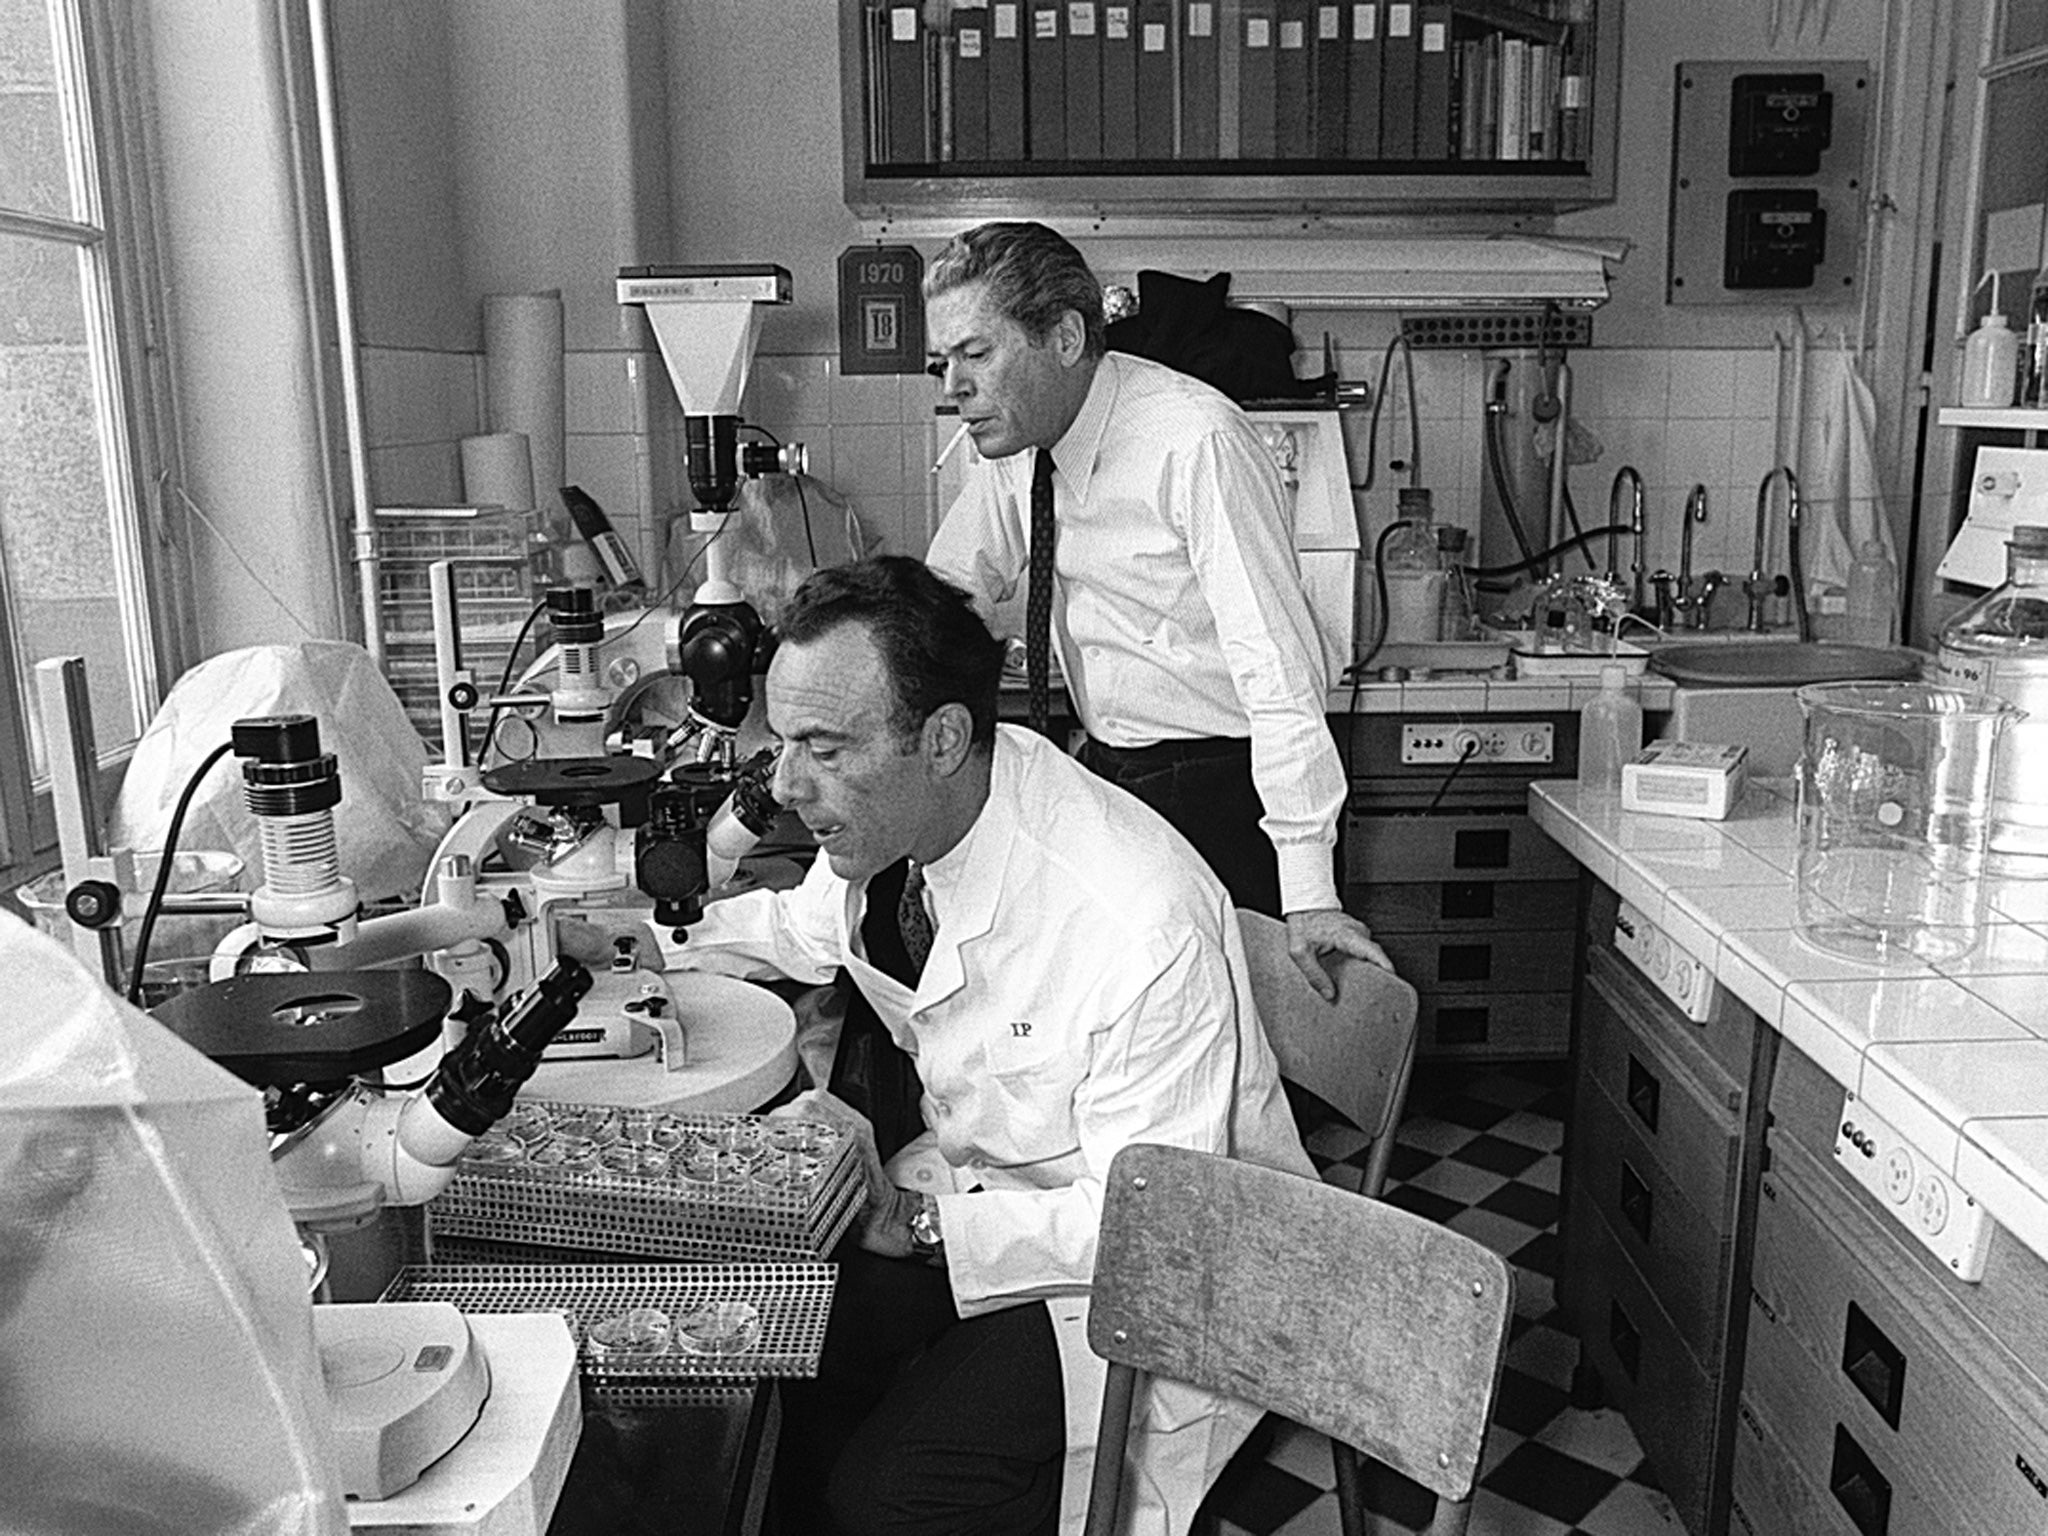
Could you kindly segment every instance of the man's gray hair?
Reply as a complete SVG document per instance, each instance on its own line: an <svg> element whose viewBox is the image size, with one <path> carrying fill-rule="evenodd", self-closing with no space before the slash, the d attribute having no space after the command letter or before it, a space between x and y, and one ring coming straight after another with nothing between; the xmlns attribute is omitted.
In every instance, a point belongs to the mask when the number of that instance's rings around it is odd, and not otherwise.
<svg viewBox="0 0 2048 1536"><path fill-rule="evenodd" d="M1101 357L1107 349L1101 286L1078 249L1053 229L1035 222L999 221L982 224L955 236L933 261L922 282L926 301L970 283L985 282L989 298L1000 313L1017 323L1034 343L1042 342L1068 309L1079 313L1085 327L1085 356Z"/></svg>

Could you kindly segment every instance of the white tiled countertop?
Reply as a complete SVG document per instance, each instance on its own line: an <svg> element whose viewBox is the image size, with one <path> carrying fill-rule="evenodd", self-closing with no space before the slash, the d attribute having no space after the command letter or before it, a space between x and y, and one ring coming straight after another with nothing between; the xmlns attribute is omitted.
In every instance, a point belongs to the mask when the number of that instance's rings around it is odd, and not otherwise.
<svg viewBox="0 0 2048 1536"><path fill-rule="evenodd" d="M1798 932L1795 897L1798 838L1791 782L1752 780L1734 814L1722 823L1624 812L1615 794L1582 793L1575 781L1547 780L1530 786L1531 818L1583 865L1710 969L1724 986L1945 1170L2021 1242L2048 1260L2048 881L1993 880L1985 936L1970 954L1945 963L1876 965L1839 957L1808 943Z"/></svg>

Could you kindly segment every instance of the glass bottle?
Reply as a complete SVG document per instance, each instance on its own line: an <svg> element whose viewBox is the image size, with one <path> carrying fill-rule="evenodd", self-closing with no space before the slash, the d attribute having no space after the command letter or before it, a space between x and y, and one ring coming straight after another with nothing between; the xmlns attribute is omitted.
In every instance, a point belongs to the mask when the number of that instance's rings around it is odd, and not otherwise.
<svg viewBox="0 0 2048 1536"><path fill-rule="evenodd" d="M1432 643L1439 639L1443 590L1443 572L1438 556L1431 494L1427 489L1410 487L1398 492L1398 520L1384 536L1380 570L1385 584L1387 618L1385 644Z"/></svg>
<svg viewBox="0 0 2048 1536"><path fill-rule="evenodd" d="M1474 638L1476 619L1466 559L1468 530L1458 525L1444 524L1436 528L1438 561L1444 576L1439 634L1444 642L1461 642Z"/></svg>
<svg viewBox="0 0 2048 1536"><path fill-rule="evenodd" d="M1992 785L1990 848L1992 869L2002 874L2048 879L2048 526L2017 525L2007 543L2007 580L1958 614L1940 633L1937 649L1938 678L1947 686L1990 694L2026 712L2023 718L2007 727L1999 742Z"/></svg>
<svg viewBox="0 0 2048 1536"><path fill-rule="evenodd" d="M1578 782L1581 788L1600 793L1619 793L1623 766L1642 749L1643 713L1640 703L1627 692L1627 669L1620 665L1607 665L1600 670L1601 691L1581 708L1578 750Z"/></svg>
<svg viewBox="0 0 2048 1536"><path fill-rule="evenodd" d="M1896 642L1896 568L1882 540L1874 538L1863 541L1848 572L1846 611L1848 638L1852 643L1885 648Z"/></svg>

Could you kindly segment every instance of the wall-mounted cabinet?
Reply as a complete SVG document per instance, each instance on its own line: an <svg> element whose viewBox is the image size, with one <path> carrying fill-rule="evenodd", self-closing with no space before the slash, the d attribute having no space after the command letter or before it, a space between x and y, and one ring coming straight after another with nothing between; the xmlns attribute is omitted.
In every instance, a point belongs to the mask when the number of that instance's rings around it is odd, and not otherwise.
<svg viewBox="0 0 2048 1536"><path fill-rule="evenodd" d="M865 218L975 211L1452 213L1573 209L1613 198L1620 49L1620 0L1346 0L1134 0L953 0L944 7L893 0L840 0L846 201Z"/></svg>

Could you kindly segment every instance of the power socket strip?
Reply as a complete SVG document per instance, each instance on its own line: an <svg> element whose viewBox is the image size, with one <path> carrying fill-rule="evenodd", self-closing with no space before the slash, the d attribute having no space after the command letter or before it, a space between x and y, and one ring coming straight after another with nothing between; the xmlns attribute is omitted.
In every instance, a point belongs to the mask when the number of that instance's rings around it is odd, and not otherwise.
<svg viewBox="0 0 2048 1536"><path fill-rule="evenodd" d="M1963 1282L1978 1282L1982 1277L1992 1223L1983 1207L1853 1094L1847 1095L1834 1146L1836 1160Z"/></svg>
<svg viewBox="0 0 2048 1536"><path fill-rule="evenodd" d="M1401 762L1405 765L1453 765L1468 761L1514 764L1547 764L1553 761L1555 749L1555 726L1549 721L1505 721L1477 726L1443 723L1425 724L1403 723L1401 730Z"/></svg>

